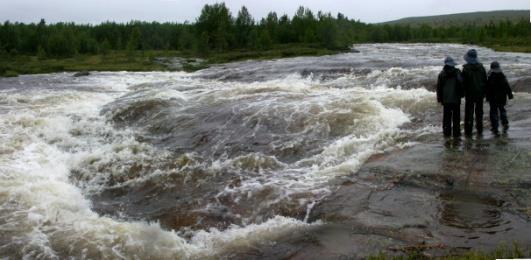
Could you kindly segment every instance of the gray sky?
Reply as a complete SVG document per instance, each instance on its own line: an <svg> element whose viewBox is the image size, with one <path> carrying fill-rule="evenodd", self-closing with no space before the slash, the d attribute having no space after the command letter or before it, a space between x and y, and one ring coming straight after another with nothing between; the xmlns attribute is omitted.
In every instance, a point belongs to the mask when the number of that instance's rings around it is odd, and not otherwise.
<svg viewBox="0 0 531 260"><path fill-rule="evenodd" d="M70 21L81 23L97 23L109 20L123 22L132 20L155 21L193 21L199 16L202 5L222 1L194 0L0 0L0 21L38 22L42 17L49 22ZM308 7L315 11L321 10L334 13L341 12L351 18L358 19L364 22L382 22L410 16L421 16L453 13L507 9L529 9L531 0L329 0L325 1L311 0L254 0L250 1L238 0L225 0L226 4L235 16L242 5L245 5L256 19L264 16L270 11L275 11L280 15L285 13L292 16L300 5Z"/></svg>

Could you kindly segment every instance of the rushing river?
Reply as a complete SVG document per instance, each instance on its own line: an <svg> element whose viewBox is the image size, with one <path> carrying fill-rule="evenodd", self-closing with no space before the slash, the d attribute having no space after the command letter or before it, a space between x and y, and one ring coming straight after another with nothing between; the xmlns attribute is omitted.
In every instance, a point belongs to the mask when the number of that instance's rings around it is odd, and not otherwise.
<svg viewBox="0 0 531 260"><path fill-rule="evenodd" d="M306 57L265 61L248 61L221 65L193 73L175 72L126 73L96 72L87 77L75 78L69 73L24 76L0 79L0 256L40 258L66 257L159 259L219 257L265 243L273 243L280 237L322 225L321 221L309 223L308 216L315 204L332 192L343 177L356 172L370 156L381 152L415 145L414 137L440 131L440 122L433 116L439 112L432 87L445 55L450 54L459 61L470 46L441 44L422 44L406 45L383 44L354 46L359 52L320 57ZM531 54L496 53L490 49L478 48L480 59L486 64L498 59L510 79L531 76Z"/></svg>

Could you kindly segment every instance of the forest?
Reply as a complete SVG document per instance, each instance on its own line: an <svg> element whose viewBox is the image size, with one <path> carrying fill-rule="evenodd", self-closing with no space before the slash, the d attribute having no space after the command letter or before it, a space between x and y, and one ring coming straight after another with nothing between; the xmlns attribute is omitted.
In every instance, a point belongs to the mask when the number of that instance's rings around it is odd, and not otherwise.
<svg viewBox="0 0 531 260"><path fill-rule="evenodd" d="M105 55L118 51L134 55L138 52L154 50L175 51L199 57L207 57L230 51L263 51L291 46L309 46L326 50L339 51L346 50L353 43L406 42L444 42L467 43L504 48L511 46L521 51L530 51L531 35L531 24L524 19L518 22L504 21L478 25L471 23L462 25L436 26L425 24L416 26L397 24L367 24L347 17L340 13L334 15L320 11L316 13L306 7L300 7L293 16L271 12L265 17L256 21L244 5L234 17L224 3L203 6L199 16L194 22L168 23L133 21L127 23L105 22L97 25L68 23L60 23L48 24L44 19L37 23L26 24L6 21L0 25L0 56L6 60L23 55L32 56L42 59L53 58L58 59L72 57L79 55Z"/></svg>

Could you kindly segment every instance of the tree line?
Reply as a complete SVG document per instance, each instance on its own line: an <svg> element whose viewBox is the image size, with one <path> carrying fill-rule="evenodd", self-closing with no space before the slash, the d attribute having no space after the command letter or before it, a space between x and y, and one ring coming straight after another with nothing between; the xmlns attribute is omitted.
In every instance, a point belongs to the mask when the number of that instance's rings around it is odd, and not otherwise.
<svg viewBox="0 0 531 260"><path fill-rule="evenodd" d="M105 22L97 25L66 23L47 24L43 19L38 23L14 23L7 21L0 25L0 55L36 55L40 57L71 57L77 54L106 54L112 51L167 50L183 51L205 56L212 52L221 52L233 50L268 50L282 44L304 44L334 50L346 49L352 43L404 42L455 42L480 44L497 42L507 44L528 45L531 41L531 24L524 20L517 22L505 21L483 25L467 24L460 26L435 27L426 24L419 26L380 24L367 24L347 17L340 13L334 15L320 11L316 13L306 7L300 7L292 17L271 12L265 17L258 21L253 18L244 5L234 17L223 2L204 6L199 17L192 23L167 23L132 21L128 23Z"/></svg>

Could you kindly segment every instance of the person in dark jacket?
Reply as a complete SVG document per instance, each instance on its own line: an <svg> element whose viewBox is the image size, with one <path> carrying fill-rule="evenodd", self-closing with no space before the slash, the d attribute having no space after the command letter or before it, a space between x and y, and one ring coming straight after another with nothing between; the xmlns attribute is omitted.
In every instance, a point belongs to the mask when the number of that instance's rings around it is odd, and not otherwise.
<svg viewBox="0 0 531 260"><path fill-rule="evenodd" d="M443 105L443 133L446 138L452 135L455 137L459 137L461 133L460 130L460 105L463 94L461 74L460 70L454 67L457 65L451 57L446 57L443 69L439 74L437 84L437 101Z"/></svg>
<svg viewBox="0 0 531 260"><path fill-rule="evenodd" d="M465 99L465 136L472 136L472 131L474 119L474 112L475 114L475 119L477 134L481 136L483 129L483 101L485 97L485 89L487 81L487 76L486 71L482 64L478 61L477 52L475 49L471 49L465 54L464 58L467 63L463 67L462 75Z"/></svg>
<svg viewBox="0 0 531 260"><path fill-rule="evenodd" d="M490 105L490 112L491 130L495 135L499 135L498 127L499 125L499 117L501 117L501 121L503 126L504 133L506 133L509 127L509 124L506 112L505 106L507 103L507 97L512 100L513 94L506 77L502 71L499 63L495 61L491 63L489 72L488 77L486 89L486 98Z"/></svg>

